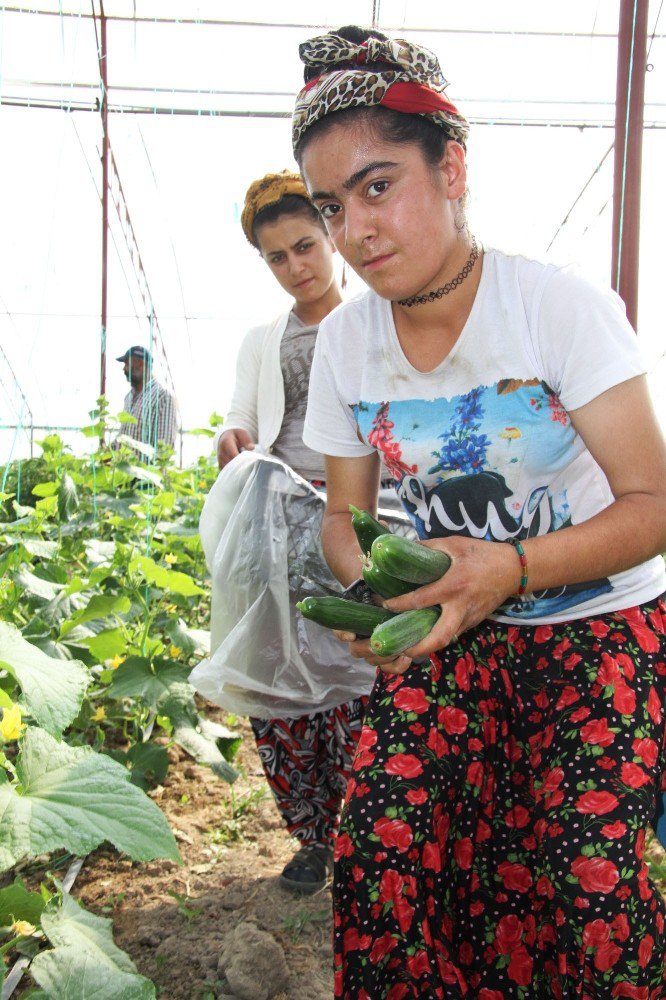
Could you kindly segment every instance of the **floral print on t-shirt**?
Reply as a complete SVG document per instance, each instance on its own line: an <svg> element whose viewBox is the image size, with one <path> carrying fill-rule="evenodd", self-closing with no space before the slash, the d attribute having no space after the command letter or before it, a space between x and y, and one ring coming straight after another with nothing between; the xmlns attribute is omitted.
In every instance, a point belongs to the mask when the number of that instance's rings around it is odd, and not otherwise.
<svg viewBox="0 0 666 1000"><path fill-rule="evenodd" d="M567 474L585 448L558 397L543 381L506 378L491 386L480 386L454 398L416 399L374 403L364 402L352 407L361 435L368 444L377 449L396 481L396 490L421 539L459 534L494 541L526 538L557 530L572 523ZM527 601L513 602L500 610L526 620L560 613L613 590L608 578L540 592ZM577 488L598 489L598 483L587 478ZM432 428L440 431L434 438Z"/></svg>

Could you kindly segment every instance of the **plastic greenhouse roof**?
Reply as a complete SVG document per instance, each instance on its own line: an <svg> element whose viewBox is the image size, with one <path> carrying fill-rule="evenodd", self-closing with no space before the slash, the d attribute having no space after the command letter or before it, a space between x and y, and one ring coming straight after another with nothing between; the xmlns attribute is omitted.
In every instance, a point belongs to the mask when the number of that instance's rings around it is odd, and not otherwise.
<svg viewBox="0 0 666 1000"><path fill-rule="evenodd" d="M619 0L566 0L558 4L481 0L466 5L400 0L271 3L251 0L242 7L213 0L106 0L110 140L144 271L140 273L123 223L110 203L107 396L118 411L127 387L115 358L133 343L150 343L151 325L146 315L146 287L155 310L186 427L202 425L213 410L223 413L229 404L237 348L246 329L286 307L286 299L239 230L239 208L249 181L267 171L292 166L288 116L302 79L297 43L322 29L376 17L379 29L419 40L437 52L453 97L474 125L469 151L472 221L484 242L537 255L577 261L597 279L609 281L613 131ZM17 423L83 425L99 391L101 256L100 82L98 52L100 0L37 0L29 7L18 2L0 8L0 132L5 153L0 164L3 216L0 267L0 458L27 449L28 433L1 429ZM666 46L655 8L649 15L651 71L646 80L640 333L654 359L662 353L660 246L663 215L662 179L666 170Z"/></svg>

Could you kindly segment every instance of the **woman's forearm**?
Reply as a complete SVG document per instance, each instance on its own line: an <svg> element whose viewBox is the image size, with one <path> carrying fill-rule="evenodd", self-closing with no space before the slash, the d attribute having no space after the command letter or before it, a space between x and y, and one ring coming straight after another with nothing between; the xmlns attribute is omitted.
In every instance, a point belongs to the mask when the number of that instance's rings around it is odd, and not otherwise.
<svg viewBox="0 0 666 1000"><path fill-rule="evenodd" d="M361 551L351 524L351 514L344 512L325 514L323 522L321 535L324 554L328 564L337 579L346 587L361 576Z"/></svg>
<svg viewBox="0 0 666 1000"><path fill-rule="evenodd" d="M620 498L607 508L586 522L527 540L523 544L528 564L530 592L567 584L574 584L608 577L634 567L666 550L666 500L662 497L643 494L629 494Z"/></svg>

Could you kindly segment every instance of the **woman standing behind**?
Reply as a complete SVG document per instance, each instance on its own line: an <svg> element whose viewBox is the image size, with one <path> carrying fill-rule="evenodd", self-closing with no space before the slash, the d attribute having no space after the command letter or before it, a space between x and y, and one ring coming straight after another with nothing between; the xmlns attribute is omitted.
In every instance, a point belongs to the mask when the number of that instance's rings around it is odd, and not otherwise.
<svg viewBox="0 0 666 1000"><path fill-rule="evenodd" d="M259 445L317 486L324 486L323 457L303 444L302 433L310 368L319 322L342 300L334 274L333 245L299 175L285 171L257 179L247 191L241 222L246 237L258 251L283 289L294 300L291 308L280 317L248 332L238 356L235 390L217 450L220 469L244 450ZM266 778L286 827L302 846L282 872L281 883L293 892L313 892L323 887L332 865L332 845L337 828L339 810L361 724L365 696L324 711L289 719L250 719Z"/></svg>
<svg viewBox="0 0 666 1000"><path fill-rule="evenodd" d="M380 455L393 471L405 507L424 542L451 555L452 566L442 579L387 604L395 610L441 605L441 616L426 640L392 660L374 657L367 642L348 637L353 652L383 669L371 695L336 848L336 996L345 1000L613 998L665 998L665 903L649 879L643 847L664 766L666 660L663 551L666 546L666 449L650 405L636 340L615 294L596 289L573 271L480 247L465 218L467 123L445 95L446 84L434 55L417 45L351 26L302 44L306 85L297 98L293 127L295 153L312 196L339 251L369 286L368 292L343 306L322 325L313 365L304 440L326 453L327 506L322 535L326 557L343 585L358 575L348 505L373 508Z"/></svg>

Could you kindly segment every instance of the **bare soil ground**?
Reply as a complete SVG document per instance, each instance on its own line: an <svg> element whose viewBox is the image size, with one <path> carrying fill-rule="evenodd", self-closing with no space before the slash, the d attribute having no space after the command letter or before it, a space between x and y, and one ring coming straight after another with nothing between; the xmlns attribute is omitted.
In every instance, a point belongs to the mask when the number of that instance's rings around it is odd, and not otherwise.
<svg viewBox="0 0 666 1000"><path fill-rule="evenodd" d="M332 997L331 896L329 887L312 896L293 896L278 884L278 875L297 847L283 828L263 775L249 725L241 721L238 726L245 740L234 763L242 774L232 787L220 780L207 768L196 765L177 746L168 750L173 761L164 784L151 794L163 810L174 830L184 865L166 861L135 864L108 850L89 855L72 891L92 911L112 917L116 943L131 955L141 973L156 982L159 997L171 1000L212 1000L215 996L243 1000L328 1000ZM243 961L246 948L253 978L238 996L231 987L220 959L224 944L232 937L236 963ZM263 935L243 934L249 924L271 936L277 946Z"/></svg>
<svg viewBox="0 0 666 1000"><path fill-rule="evenodd" d="M248 724L241 719L237 726L244 740L235 762L242 775L232 787L216 777L208 768L197 766L179 747L170 748L171 766L164 784L151 794L164 811L174 831L183 860L182 867L168 860L138 864L121 858L112 849L96 851L87 858L71 892L92 911L112 918L116 943L131 956L141 973L155 982L160 999L173 1000L331 1000L333 993L330 887L312 896L293 896L278 884L278 875L297 847L283 828L266 783ZM647 849L659 887L666 892L666 854L653 838Z"/></svg>

